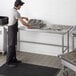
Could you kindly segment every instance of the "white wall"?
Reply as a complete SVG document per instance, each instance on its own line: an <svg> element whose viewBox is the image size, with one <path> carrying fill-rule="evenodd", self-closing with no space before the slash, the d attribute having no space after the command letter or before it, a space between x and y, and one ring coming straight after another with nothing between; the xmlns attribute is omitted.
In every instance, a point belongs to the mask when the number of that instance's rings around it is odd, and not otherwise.
<svg viewBox="0 0 76 76"><path fill-rule="evenodd" d="M45 20L49 23L59 24L63 24L76 25L76 0L21 0L25 2L25 4L20 11L23 16L28 16L30 18L37 18ZM14 1L16 0L1 0L0 3L0 15L5 15L9 14L9 10L12 6L13 8Z"/></svg>
<svg viewBox="0 0 76 76"><path fill-rule="evenodd" d="M29 0L28 5L28 9L31 17L44 19L45 20L50 23L61 24L71 24L75 25L76 23L76 9L75 11L76 7L76 3L75 5L76 1L76 0L30 0L32 1Z"/></svg>
<svg viewBox="0 0 76 76"><path fill-rule="evenodd" d="M8 15L9 13L9 9L13 6L14 0L1 0L0 3L0 15Z"/></svg>

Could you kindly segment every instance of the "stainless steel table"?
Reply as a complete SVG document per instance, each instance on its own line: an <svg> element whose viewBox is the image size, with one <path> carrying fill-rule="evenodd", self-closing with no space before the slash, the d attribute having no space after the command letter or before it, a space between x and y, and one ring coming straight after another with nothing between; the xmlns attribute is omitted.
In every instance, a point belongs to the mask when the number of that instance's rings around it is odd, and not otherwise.
<svg viewBox="0 0 76 76"><path fill-rule="evenodd" d="M61 56L61 60L63 67L63 76L69 76L69 74L66 68L68 68L72 70L76 73L76 51L72 51L72 52L65 54Z"/></svg>
<svg viewBox="0 0 76 76"><path fill-rule="evenodd" d="M20 30L22 30L30 32L37 32L48 33L52 34L50 33L54 34L58 34L62 36L62 45L51 44L47 44L45 45L50 45L55 46L62 47L62 53L63 53L67 50L69 53L69 33L72 28L72 26L64 25L50 25L50 27L44 27L40 29L25 29L24 27L20 27ZM67 35L67 46L64 45L64 36ZM39 44L43 44L45 43L40 43L36 42ZM28 42L31 43L37 43L35 42ZM25 42L27 42L26 40Z"/></svg>
<svg viewBox="0 0 76 76"><path fill-rule="evenodd" d="M74 39L76 36L76 26L74 26L72 30L72 52L67 53L63 55L61 55L61 60L63 67L63 76L69 76L69 74L66 68L68 68L74 71L74 73L75 71L74 76L76 72L76 51L74 45L75 42Z"/></svg>

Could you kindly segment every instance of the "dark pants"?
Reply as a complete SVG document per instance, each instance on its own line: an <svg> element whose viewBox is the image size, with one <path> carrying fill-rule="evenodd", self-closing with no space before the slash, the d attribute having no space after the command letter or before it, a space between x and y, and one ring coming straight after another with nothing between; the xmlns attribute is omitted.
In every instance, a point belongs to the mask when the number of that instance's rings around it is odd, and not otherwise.
<svg viewBox="0 0 76 76"><path fill-rule="evenodd" d="M18 29L17 26L18 24L17 23L11 26L8 26L8 46L7 57L7 61L5 62L9 63L13 63L16 59L16 51L17 39L17 33Z"/></svg>

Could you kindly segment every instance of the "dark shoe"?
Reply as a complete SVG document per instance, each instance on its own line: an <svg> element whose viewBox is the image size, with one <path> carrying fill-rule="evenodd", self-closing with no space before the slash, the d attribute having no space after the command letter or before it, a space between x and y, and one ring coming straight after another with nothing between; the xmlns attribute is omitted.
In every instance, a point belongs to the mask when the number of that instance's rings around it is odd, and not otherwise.
<svg viewBox="0 0 76 76"><path fill-rule="evenodd" d="M21 63L23 62L19 60L15 60L14 63Z"/></svg>
<svg viewBox="0 0 76 76"><path fill-rule="evenodd" d="M10 63L5 65L8 67L14 68L18 65L14 63Z"/></svg>

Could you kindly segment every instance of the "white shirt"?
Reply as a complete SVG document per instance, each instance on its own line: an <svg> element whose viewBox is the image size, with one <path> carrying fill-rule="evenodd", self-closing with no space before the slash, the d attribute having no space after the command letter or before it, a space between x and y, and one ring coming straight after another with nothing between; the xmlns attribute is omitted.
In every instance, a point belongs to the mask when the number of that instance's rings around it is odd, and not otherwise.
<svg viewBox="0 0 76 76"><path fill-rule="evenodd" d="M11 10L10 9L9 16L9 22L8 26L11 26L15 24L17 20L17 19L21 17L19 12L14 8Z"/></svg>

